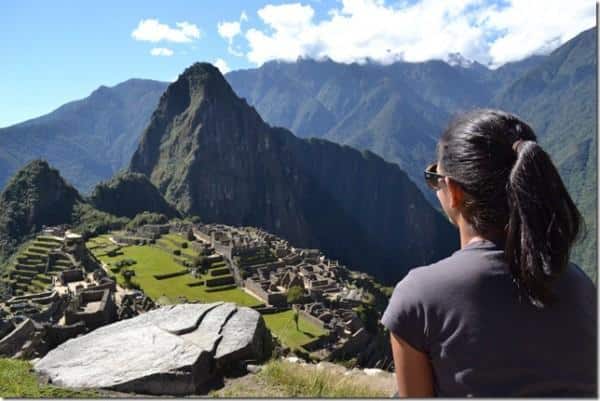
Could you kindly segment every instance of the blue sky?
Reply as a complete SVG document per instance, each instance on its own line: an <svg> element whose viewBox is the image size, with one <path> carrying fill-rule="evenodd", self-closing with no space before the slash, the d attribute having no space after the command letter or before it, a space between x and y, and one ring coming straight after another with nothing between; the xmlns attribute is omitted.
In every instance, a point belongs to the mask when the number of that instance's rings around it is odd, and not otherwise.
<svg viewBox="0 0 600 401"><path fill-rule="evenodd" d="M256 67L271 59L295 60L299 57L329 57L339 62L373 60L383 63L398 61L424 61L432 58L445 59L448 53L459 52L468 58L493 67L537 53L546 53L595 23L594 2L590 0L548 0L541 2L526 0L495 1L473 0L422 0L400 1L366 0L233 1L181 0L158 1L154 0L105 0L101 2L62 1L3 0L0 15L0 42L2 70L0 77L0 128L47 113L64 103L85 97L100 85L111 86L133 77L171 81L188 66L197 61L215 62L223 71Z"/></svg>

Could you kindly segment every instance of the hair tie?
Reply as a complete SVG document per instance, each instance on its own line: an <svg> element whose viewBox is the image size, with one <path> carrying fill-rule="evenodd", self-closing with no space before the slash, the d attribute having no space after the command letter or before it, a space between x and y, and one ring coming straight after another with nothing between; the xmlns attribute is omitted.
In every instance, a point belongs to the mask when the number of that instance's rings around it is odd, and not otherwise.
<svg viewBox="0 0 600 401"><path fill-rule="evenodd" d="M520 139L514 142L512 146L513 151L518 154L520 149L519 149L523 142L525 142L524 140Z"/></svg>

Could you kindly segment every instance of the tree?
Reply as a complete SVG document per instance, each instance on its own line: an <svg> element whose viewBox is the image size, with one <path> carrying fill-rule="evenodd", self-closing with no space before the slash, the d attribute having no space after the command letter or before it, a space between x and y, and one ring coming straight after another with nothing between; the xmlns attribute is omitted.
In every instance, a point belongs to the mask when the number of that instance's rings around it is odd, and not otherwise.
<svg viewBox="0 0 600 401"><path fill-rule="evenodd" d="M299 286L293 286L289 288L287 295L287 300L288 304L291 304L298 303L302 300L303 296L303 288Z"/></svg>
<svg viewBox="0 0 600 401"><path fill-rule="evenodd" d="M293 319L295 323L296 326L296 330L299 331L299 322L298 324L299 318L299 314L297 309L294 309Z"/></svg>
<svg viewBox="0 0 600 401"><path fill-rule="evenodd" d="M201 256L194 256L192 260L192 266L198 268L203 266L204 258Z"/></svg>

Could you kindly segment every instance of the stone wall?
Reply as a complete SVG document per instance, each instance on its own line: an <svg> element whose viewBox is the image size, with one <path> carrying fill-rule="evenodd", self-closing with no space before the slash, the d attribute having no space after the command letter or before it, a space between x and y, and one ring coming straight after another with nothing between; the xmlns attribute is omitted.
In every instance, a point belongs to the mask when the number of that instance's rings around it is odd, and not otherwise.
<svg viewBox="0 0 600 401"><path fill-rule="evenodd" d="M60 272L59 277L60 280L63 286L64 285L73 282L85 280L84 279L83 273L81 269L69 269L71 270L67 270Z"/></svg>
<svg viewBox="0 0 600 401"><path fill-rule="evenodd" d="M68 340L86 332L86 328L83 321L80 321L70 325L53 325L46 327L46 334L45 338L48 345L50 349L54 348Z"/></svg>
<svg viewBox="0 0 600 401"><path fill-rule="evenodd" d="M363 327L356 332L351 335L341 346L333 351L330 355L330 359L342 358L353 355L357 355L365 349L369 340L370 340L370 336L367 331Z"/></svg>
<svg viewBox="0 0 600 401"><path fill-rule="evenodd" d="M284 306L288 305L287 300L287 295L283 293L269 293L268 296L268 303L271 305L280 306Z"/></svg>
<svg viewBox="0 0 600 401"><path fill-rule="evenodd" d="M225 276L221 277L206 279L205 282L207 287L213 287L223 285L234 284L234 281L233 276L228 275L230 276Z"/></svg>
<svg viewBox="0 0 600 401"><path fill-rule="evenodd" d="M21 323L10 333L0 340L0 355L8 356L12 356L20 350L27 340L28 340L33 336L35 329L32 319L27 319Z"/></svg>
<svg viewBox="0 0 600 401"><path fill-rule="evenodd" d="M250 278L249 278L244 281L244 285L247 289L251 291L263 301L268 304L268 296L267 292L263 289L259 283Z"/></svg>
<svg viewBox="0 0 600 401"><path fill-rule="evenodd" d="M113 299L111 291L108 288L103 290L85 290L80 295L80 302L84 305L90 302L101 302L97 310L91 312L77 311L71 311L67 310L65 313L65 321L67 325L73 324L79 321L83 321L87 328L91 330L114 321L116 317L116 306Z"/></svg>
<svg viewBox="0 0 600 401"><path fill-rule="evenodd" d="M320 349L324 348L324 347L335 339L329 334L321 336L320 336L312 341L309 342L303 345L302 347L306 350L310 352Z"/></svg>
<svg viewBox="0 0 600 401"><path fill-rule="evenodd" d="M263 301L269 305L278 306L287 306L287 295L283 293L270 293L264 290L259 283L252 279L248 277L244 282L245 287L247 288L259 297Z"/></svg>

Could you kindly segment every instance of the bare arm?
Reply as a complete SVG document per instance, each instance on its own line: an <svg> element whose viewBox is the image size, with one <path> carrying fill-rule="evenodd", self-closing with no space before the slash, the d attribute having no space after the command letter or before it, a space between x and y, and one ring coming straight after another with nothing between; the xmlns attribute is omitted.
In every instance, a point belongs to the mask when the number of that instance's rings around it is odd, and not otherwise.
<svg viewBox="0 0 600 401"><path fill-rule="evenodd" d="M427 355L415 349L399 337L391 333L391 344L395 368L399 397L433 397L433 377L431 365Z"/></svg>

